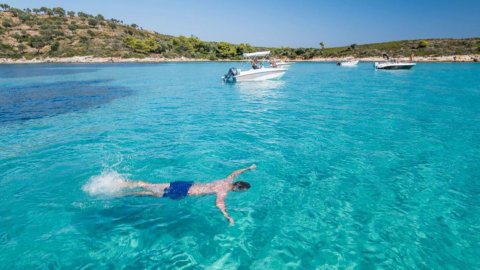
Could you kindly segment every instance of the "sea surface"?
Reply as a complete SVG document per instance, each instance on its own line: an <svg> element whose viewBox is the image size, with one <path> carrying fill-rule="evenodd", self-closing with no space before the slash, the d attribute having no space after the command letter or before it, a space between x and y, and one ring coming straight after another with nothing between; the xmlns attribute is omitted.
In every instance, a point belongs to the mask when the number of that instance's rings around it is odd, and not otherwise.
<svg viewBox="0 0 480 270"><path fill-rule="evenodd" d="M369 62L354 68L337 67L334 63L295 63L281 80L263 82L223 84L220 78L231 67L242 63L163 63L159 64L49 64L0 66L0 269L409 269L480 269L480 65L473 63L420 63L410 71L376 71ZM240 179L252 183L248 192L230 194L225 203L236 224L231 227L217 209L212 196L187 198L179 201L149 197L121 197L117 189L123 181L142 180L159 183L181 180L205 182L224 177L234 170L257 163L257 169L241 175Z"/></svg>

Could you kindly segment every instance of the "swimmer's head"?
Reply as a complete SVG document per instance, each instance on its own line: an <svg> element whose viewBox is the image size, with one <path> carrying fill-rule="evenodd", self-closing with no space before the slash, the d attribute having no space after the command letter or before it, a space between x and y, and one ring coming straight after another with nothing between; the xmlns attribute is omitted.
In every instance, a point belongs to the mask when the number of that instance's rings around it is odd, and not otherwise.
<svg viewBox="0 0 480 270"><path fill-rule="evenodd" d="M237 181L233 183L232 187L232 191L238 192L243 191L245 191L249 189L251 185L249 183L241 181Z"/></svg>

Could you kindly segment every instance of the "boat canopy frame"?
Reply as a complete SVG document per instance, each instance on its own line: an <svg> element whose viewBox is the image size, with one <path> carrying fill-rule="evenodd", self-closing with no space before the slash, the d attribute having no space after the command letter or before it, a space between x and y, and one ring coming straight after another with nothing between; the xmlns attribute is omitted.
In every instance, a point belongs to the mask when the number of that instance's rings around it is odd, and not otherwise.
<svg viewBox="0 0 480 270"><path fill-rule="evenodd" d="M248 58L262 57L266 57L266 56L270 55L270 51L261 51L261 52L245 53L244 52L243 57Z"/></svg>

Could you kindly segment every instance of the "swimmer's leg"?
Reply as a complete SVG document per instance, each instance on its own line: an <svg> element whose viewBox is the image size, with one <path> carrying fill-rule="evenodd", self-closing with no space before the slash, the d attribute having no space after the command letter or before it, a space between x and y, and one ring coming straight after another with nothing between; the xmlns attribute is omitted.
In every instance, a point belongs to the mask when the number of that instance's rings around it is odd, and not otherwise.
<svg viewBox="0 0 480 270"><path fill-rule="evenodd" d="M164 193L165 189L166 189L171 185L169 184L147 184L149 185L142 187L148 191L146 192L150 192L155 195L152 196L162 197Z"/></svg>
<svg viewBox="0 0 480 270"><path fill-rule="evenodd" d="M142 189L144 190L140 192L128 193L125 194L137 194L145 196L156 196L160 197L163 196L164 190L169 187L170 184L154 184L142 181L132 181L130 182L126 182L125 181L124 188L129 189Z"/></svg>
<svg viewBox="0 0 480 270"><path fill-rule="evenodd" d="M161 197L158 194L151 191L144 191L140 192L133 192L121 194L124 196L146 196Z"/></svg>
<svg viewBox="0 0 480 270"><path fill-rule="evenodd" d="M134 189L135 188L146 188L150 185L153 185L147 182L141 181L129 181L124 183L124 188Z"/></svg>

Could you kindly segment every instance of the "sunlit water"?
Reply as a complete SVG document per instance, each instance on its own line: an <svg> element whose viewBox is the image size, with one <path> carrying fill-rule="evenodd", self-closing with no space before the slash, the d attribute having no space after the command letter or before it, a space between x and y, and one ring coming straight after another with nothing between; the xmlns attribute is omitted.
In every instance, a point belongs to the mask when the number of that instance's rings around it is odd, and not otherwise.
<svg viewBox="0 0 480 270"><path fill-rule="evenodd" d="M332 64L295 64L280 81L223 85L220 78L234 63L204 63L170 64L39 65L0 66L0 269L116 269L335 269L480 269L480 64L419 64L411 71L375 71L370 63L354 68L341 68ZM157 183L181 180L204 182L226 176L233 170L256 163L258 168L239 177L253 185L249 192L228 195L227 206L236 223L231 227L215 207L213 197L186 198L180 201L143 197L118 197L118 188L123 181L141 179Z"/></svg>

